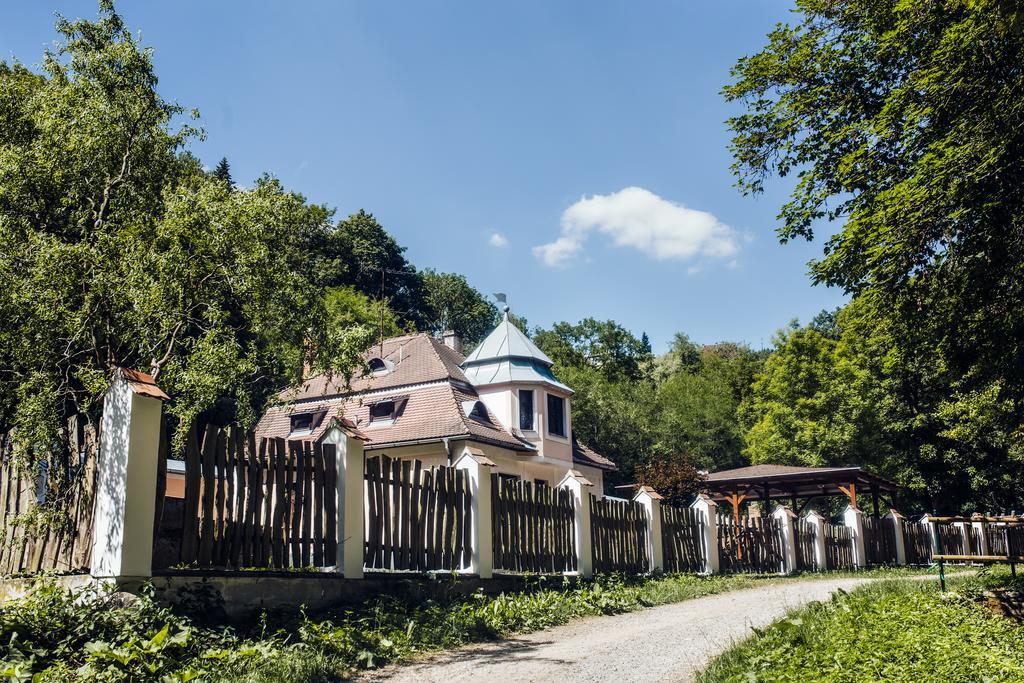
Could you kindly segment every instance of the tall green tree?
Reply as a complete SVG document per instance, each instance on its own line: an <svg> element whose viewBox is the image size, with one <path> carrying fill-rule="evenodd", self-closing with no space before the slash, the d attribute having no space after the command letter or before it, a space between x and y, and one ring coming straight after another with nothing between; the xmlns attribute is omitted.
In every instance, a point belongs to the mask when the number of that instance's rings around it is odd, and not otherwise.
<svg viewBox="0 0 1024 683"><path fill-rule="evenodd" d="M759 194L770 177L797 174L795 189L780 213L779 239L809 238L823 221L842 221L842 228L827 241L823 257L811 264L813 281L843 288L854 296L865 333L886 329L890 338L875 349L887 353L883 386L898 393L886 396L916 425L894 437L908 470L916 470L922 486L937 481L931 472L946 469L963 488L945 490L948 505L986 500L982 484L995 486L1020 468L1024 417L1024 243L1024 197L1020 190L1024 176L1024 25L1019 4L1002 0L898 2L797 0L797 21L776 27L762 52L739 60L724 96L745 106L743 113L731 119L736 173L744 193ZM981 442L976 429L982 416L990 434L1006 435ZM1005 502L1005 488L992 493Z"/></svg>
<svg viewBox="0 0 1024 683"><path fill-rule="evenodd" d="M230 170L230 166L226 157L222 157L213 171L213 176L225 183L229 188L233 188L234 185Z"/></svg>
<svg viewBox="0 0 1024 683"><path fill-rule="evenodd" d="M428 268L421 275L423 305L419 315L419 330L439 334L449 329L461 336L466 343L473 344L480 342L498 324L499 316L497 307L480 292L469 284L465 276L453 273L442 273Z"/></svg>
<svg viewBox="0 0 1024 683"><path fill-rule="evenodd" d="M309 254L296 246L324 238L331 215L327 208L310 204L268 176L245 192L232 192L182 150L198 130L176 123L184 112L158 95L151 51L140 46L109 2L103 1L97 21L57 21L61 45L45 54L41 74L15 64L0 63L0 320L0 429L14 428L23 453L42 453L61 444L65 417L76 412L95 415L114 366L148 370L173 398L167 410L187 422L202 414L215 419L254 422L269 396L300 376L304 353L313 348L324 367L345 367L368 340L344 334L328 335L321 290L308 276Z"/></svg>

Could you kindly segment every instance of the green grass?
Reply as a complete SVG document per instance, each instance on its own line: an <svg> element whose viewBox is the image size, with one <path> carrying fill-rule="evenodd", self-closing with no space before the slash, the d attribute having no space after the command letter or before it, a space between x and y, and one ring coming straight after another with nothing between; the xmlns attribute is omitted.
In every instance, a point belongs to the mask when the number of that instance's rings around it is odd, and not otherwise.
<svg viewBox="0 0 1024 683"><path fill-rule="evenodd" d="M1024 590L1024 582L1019 580L1013 586L1007 571L996 570L975 575L952 575L947 582L948 592L940 592L937 581L887 580L865 586L848 593L841 592L827 602L813 604L793 612L715 659L697 680L701 683L740 682L749 683L825 681L839 683L870 681L943 682L1024 681L1024 626L990 611L978 599L984 589L1003 586Z"/></svg>
<svg viewBox="0 0 1024 683"><path fill-rule="evenodd" d="M746 575L668 575L651 578L608 577L579 583L539 577L526 590L491 596L450 593L430 600L405 594L385 595L354 605L313 614L300 612L270 614L243 626L228 626L204 621L218 612L216 600L200 592L185 610L173 611L145 595L128 606L94 591L71 596L52 583L40 582L28 598L0 606L0 680L76 681L87 680L120 681L334 681L362 668L373 668L426 653L551 627L582 617L614 614L792 579L787 577ZM857 576L905 575L906 570L874 570ZM796 576L800 579L837 577L833 574Z"/></svg>

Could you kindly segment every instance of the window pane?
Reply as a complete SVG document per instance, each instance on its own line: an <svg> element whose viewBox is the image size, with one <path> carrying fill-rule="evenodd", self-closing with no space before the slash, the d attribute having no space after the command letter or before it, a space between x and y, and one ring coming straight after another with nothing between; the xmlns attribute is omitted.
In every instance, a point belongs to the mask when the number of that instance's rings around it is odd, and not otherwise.
<svg viewBox="0 0 1024 683"><path fill-rule="evenodd" d="M390 419L393 417L394 407L394 401L387 401L374 404L370 406L370 417L371 421Z"/></svg>
<svg viewBox="0 0 1024 683"><path fill-rule="evenodd" d="M566 437L564 406L564 399L560 397L549 394L547 396L548 420L548 430L550 434Z"/></svg>
<svg viewBox="0 0 1024 683"><path fill-rule="evenodd" d="M520 429L525 430L534 430L534 394L533 390L519 390L519 415Z"/></svg>

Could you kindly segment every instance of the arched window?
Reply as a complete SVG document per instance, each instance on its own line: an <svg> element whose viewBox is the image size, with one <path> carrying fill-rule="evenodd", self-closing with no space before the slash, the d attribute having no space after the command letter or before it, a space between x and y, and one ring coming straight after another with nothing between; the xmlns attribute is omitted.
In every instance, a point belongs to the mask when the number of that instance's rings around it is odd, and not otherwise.
<svg viewBox="0 0 1024 683"><path fill-rule="evenodd" d="M476 400L463 401L463 408L466 415L471 418L482 422L489 423L491 422L489 415L485 406L482 401Z"/></svg>
<svg viewBox="0 0 1024 683"><path fill-rule="evenodd" d="M388 372L392 367L388 361L378 357L369 359L368 366L370 372L376 374Z"/></svg>

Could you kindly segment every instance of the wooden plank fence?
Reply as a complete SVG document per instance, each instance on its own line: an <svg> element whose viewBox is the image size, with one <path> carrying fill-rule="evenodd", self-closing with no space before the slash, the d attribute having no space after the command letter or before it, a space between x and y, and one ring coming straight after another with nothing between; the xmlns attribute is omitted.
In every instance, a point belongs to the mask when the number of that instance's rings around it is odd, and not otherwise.
<svg viewBox="0 0 1024 683"><path fill-rule="evenodd" d="M419 460L400 460L378 456L367 459L364 478L366 498L364 564L368 570L452 571L469 565L472 557L471 498L468 475L465 471L443 466L426 469Z"/></svg>
<svg viewBox="0 0 1024 683"><path fill-rule="evenodd" d="M523 480L510 480L495 473L491 475L492 489L492 513L493 567L497 570L538 573L560 573L577 570L575 543L575 512L573 494L567 489L554 489L546 485Z"/></svg>
<svg viewBox="0 0 1024 683"><path fill-rule="evenodd" d="M643 505L637 502L607 497L600 499L590 496L593 568L595 572L622 572L645 573L651 570L647 550L648 545L646 511Z"/></svg>
<svg viewBox="0 0 1024 683"><path fill-rule="evenodd" d="M660 506L664 565L665 570L671 572L698 572L704 570L706 563L702 519L699 511L691 507L677 507L664 504Z"/></svg>
<svg viewBox="0 0 1024 683"><path fill-rule="evenodd" d="M864 541L866 560L869 565L891 565L897 563L895 526L891 519L872 516L866 516L863 520Z"/></svg>
<svg viewBox="0 0 1024 683"><path fill-rule="evenodd" d="M918 522L908 522L903 525L904 545L908 564L915 565L924 565L929 564L932 553L932 542L928 528Z"/></svg>
<svg viewBox="0 0 1024 683"><path fill-rule="evenodd" d="M224 428L209 424L200 439L194 429L190 434L186 446L185 491L179 559L181 565L202 568L313 568L335 565L337 552L336 465L335 447L330 444L316 444L308 440L260 439L258 445L254 434L233 426Z"/></svg>
<svg viewBox="0 0 1024 683"><path fill-rule="evenodd" d="M798 571L815 571L819 570L816 551L817 533L817 527L804 519L795 519L794 524L794 534L796 545L796 567Z"/></svg>
<svg viewBox="0 0 1024 683"><path fill-rule="evenodd" d="M944 555L970 555L967 539L962 528L958 524L942 523L937 523L934 525L937 532L938 541L937 554Z"/></svg>
<svg viewBox="0 0 1024 683"><path fill-rule="evenodd" d="M773 518L752 517L740 517L739 524L728 513L720 513L718 517L719 553L720 568L723 572L734 573L741 572L774 573L784 571L783 536L781 524Z"/></svg>
<svg viewBox="0 0 1024 683"><path fill-rule="evenodd" d="M852 530L847 526L825 522L823 526L825 538L826 564L828 570L846 570L854 568L855 563L854 555Z"/></svg>
<svg viewBox="0 0 1024 683"><path fill-rule="evenodd" d="M96 481L96 467L99 444L99 429L81 415L70 417L66 425L66 454L48 461L36 474L19 471L14 455L12 434L0 435L0 574L7 575L44 571L73 572L88 570L91 560L93 506ZM61 491L61 500L48 499L54 491Z"/></svg>

